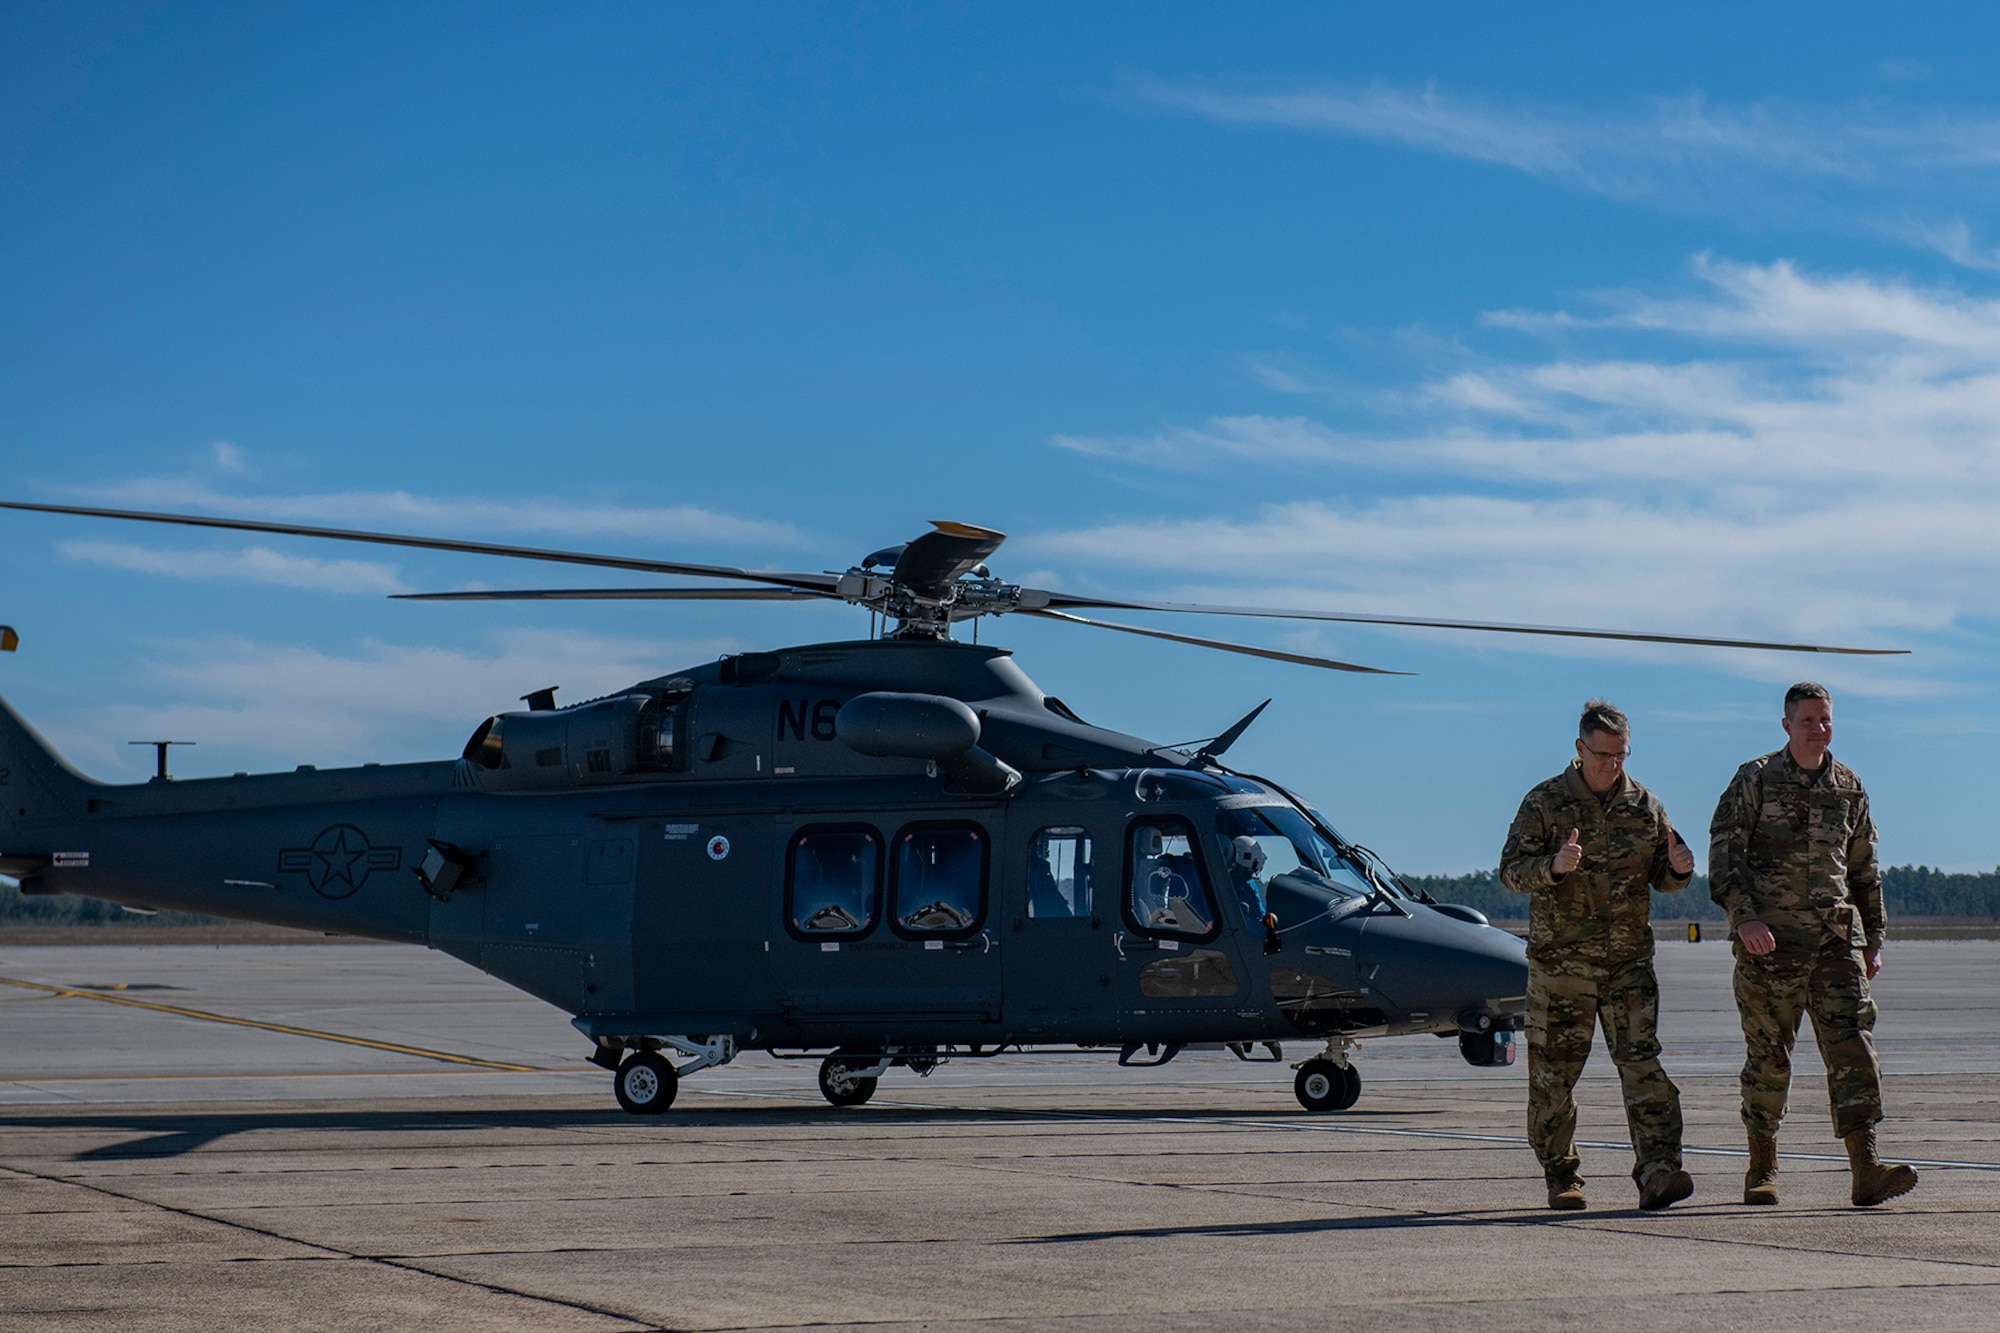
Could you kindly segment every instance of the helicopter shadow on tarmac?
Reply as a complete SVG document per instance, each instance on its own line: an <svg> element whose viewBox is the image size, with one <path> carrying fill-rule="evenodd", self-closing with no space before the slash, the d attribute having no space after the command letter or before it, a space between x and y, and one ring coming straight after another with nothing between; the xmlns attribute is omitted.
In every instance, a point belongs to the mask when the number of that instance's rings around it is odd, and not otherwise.
<svg viewBox="0 0 2000 1333"><path fill-rule="evenodd" d="M66 1160L81 1162L174 1158L209 1148L237 1136L261 1133L342 1133L362 1136L432 1134L448 1137L472 1131L596 1132L613 1129L626 1141L635 1129L663 1129L662 1139L680 1141L713 1130L801 1131L825 1125L885 1131L923 1127L992 1126L997 1122L1028 1126L1076 1119L1067 1113L1004 1109L876 1107L863 1111L834 1109L803 1101L796 1107L716 1108L687 1111L670 1121L638 1122L614 1110L434 1110L417 1108L280 1110L150 1113L134 1111L52 1115L9 1115L0 1121L7 1129L82 1133L125 1132L135 1136L72 1153ZM1140 1125L1153 1121L1178 1125L1240 1122L1247 1113L1244 1109L1153 1108L1098 1110L1087 1117L1092 1122ZM1419 1120L1439 1113L1422 1109L1371 1113L1371 1119Z"/></svg>

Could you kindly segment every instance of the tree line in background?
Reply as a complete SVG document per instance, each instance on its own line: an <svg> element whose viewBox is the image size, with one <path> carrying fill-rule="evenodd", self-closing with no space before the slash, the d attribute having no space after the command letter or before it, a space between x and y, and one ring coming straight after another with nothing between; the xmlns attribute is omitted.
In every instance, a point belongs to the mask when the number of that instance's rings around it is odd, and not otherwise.
<svg viewBox="0 0 2000 1333"><path fill-rule="evenodd" d="M1949 873L1920 865L1885 868L1884 886L1889 918L1943 918L2000 921L2000 868L1986 873ZM130 913L111 903L68 895L27 895L0 881L0 923L84 926L114 924L122 926L167 926L211 923L221 919L167 910L147 917ZM1402 881L1441 902L1469 905L1496 920L1520 920L1526 917L1527 898L1502 888L1493 870L1457 876L1402 875ZM1722 921L1722 912L1709 900L1707 878L1698 874L1681 894L1653 894L1653 916L1662 920Z"/></svg>
<svg viewBox="0 0 2000 1333"><path fill-rule="evenodd" d="M2000 868L1984 873L1949 873L1925 866L1902 866L1883 869L1884 892L1889 918L1938 918L2000 921ZM1441 903L1458 903L1475 908L1494 920L1519 920L1527 916L1527 897L1503 888L1495 871L1487 870L1459 876L1400 876L1411 888L1419 888ZM1664 920L1723 921L1723 912L1710 900L1707 877L1697 874L1688 888L1677 894L1653 893L1653 918Z"/></svg>

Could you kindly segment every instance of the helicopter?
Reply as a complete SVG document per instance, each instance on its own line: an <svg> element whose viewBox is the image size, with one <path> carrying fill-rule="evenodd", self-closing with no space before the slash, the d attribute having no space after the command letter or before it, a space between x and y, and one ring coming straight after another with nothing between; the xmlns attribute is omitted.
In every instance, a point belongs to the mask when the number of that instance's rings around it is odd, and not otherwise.
<svg viewBox="0 0 2000 1333"><path fill-rule="evenodd" d="M1897 650L1085 596L1005 583L987 566L1005 534L951 521L836 572L765 571L232 518L3 502L11 510L332 539L708 579L712 585L398 594L403 600L837 600L871 612L868 638L727 655L565 707L544 687L477 725L456 759L174 781L166 775L115 786L83 777L0 699L0 869L33 895L62 893L432 947L569 1012L625 1112L655 1115L672 1105L681 1079L753 1051L818 1062L819 1092L836 1107L865 1104L891 1069L928 1075L945 1060L1099 1049L1126 1066L1162 1065L1194 1046L1281 1063L1285 1041L1319 1048L1293 1065L1296 1100L1314 1113L1354 1107L1362 1089L1351 1055L1362 1038L1428 1034L1455 1039L1469 1065L1510 1065L1525 1016L1525 946L1471 908L1432 901L1285 786L1222 762L1265 704L1207 743L1177 748L1092 725L1034 683L1006 648L954 640L953 626L1013 613L1343 672L1394 675L1383 668L1086 617L1079 610L1122 609L1863 655Z"/></svg>

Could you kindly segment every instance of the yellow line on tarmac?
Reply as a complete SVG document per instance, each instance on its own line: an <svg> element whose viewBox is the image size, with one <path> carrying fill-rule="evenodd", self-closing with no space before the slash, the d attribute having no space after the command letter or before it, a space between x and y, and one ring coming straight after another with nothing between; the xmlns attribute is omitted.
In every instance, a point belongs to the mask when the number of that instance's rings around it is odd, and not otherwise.
<svg viewBox="0 0 2000 1333"><path fill-rule="evenodd" d="M274 1023L246 1019L187 1008L132 999L124 996L72 989L1 977L0 984L41 991L60 998L78 998L284 1034L300 1036L455 1064L508 1072L547 1072L535 1067L484 1060L455 1054Z"/></svg>
<svg viewBox="0 0 2000 1333"><path fill-rule="evenodd" d="M0 1085L37 1086L47 1084L78 1082L174 1081L203 1080L352 1079L371 1079L401 1077L435 1078L440 1076L437 1071L419 1068L415 1069L371 1070L214 1072L159 1074L110 1074L16 1075L0 1076ZM459 1071L472 1076L482 1075L485 1070L468 1069ZM567 1073L575 1071L541 1069L535 1072Z"/></svg>

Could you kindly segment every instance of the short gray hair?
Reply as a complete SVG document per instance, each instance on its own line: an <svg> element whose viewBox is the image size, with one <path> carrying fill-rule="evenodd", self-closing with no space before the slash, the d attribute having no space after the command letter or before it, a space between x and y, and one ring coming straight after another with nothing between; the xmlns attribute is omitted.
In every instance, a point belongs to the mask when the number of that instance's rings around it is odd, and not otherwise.
<svg viewBox="0 0 2000 1333"><path fill-rule="evenodd" d="M1593 698L1585 703L1579 722L1579 739L1592 733L1608 734L1624 737L1630 734L1629 722L1625 714L1606 700L1599 698Z"/></svg>
<svg viewBox="0 0 2000 1333"><path fill-rule="evenodd" d="M1784 697L1784 713L1786 717L1792 716L1797 705L1808 700L1815 699L1826 700L1830 705L1830 693L1822 684L1810 681L1801 681L1789 687Z"/></svg>

